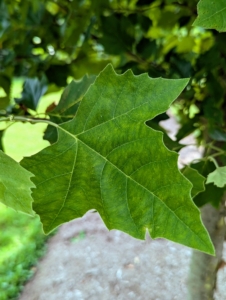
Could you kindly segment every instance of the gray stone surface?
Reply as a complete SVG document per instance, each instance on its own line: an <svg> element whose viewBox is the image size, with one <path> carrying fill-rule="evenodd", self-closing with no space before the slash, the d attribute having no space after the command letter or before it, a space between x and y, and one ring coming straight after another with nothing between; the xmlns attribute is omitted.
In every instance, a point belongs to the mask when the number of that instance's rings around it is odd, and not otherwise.
<svg viewBox="0 0 226 300"><path fill-rule="evenodd" d="M124 300L130 299L143 300L157 300L186 299L186 279L189 266L189 261L191 253L190 249L171 242L161 239L153 241L148 236L145 241L137 240L121 232L113 230L109 232L104 226L97 213L89 213L81 219L73 221L62 226L57 234L50 240L47 254L40 263L36 273L32 280L28 282L19 300L109 300L113 299Z"/></svg>

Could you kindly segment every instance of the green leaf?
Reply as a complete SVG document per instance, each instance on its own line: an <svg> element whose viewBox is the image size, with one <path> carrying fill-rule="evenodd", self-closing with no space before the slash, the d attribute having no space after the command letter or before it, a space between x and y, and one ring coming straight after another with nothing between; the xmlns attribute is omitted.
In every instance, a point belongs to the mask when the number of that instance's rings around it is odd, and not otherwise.
<svg viewBox="0 0 226 300"><path fill-rule="evenodd" d="M1 167L0 178L0 201L6 205L14 209L14 210L24 212L24 213L33 215L32 206L31 188L35 188L35 186L30 179L34 175L26 170L18 163L1 151L0 152L0 163Z"/></svg>
<svg viewBox="0 0 226 300"><path fill-rule="evenodd" d="M194 197L205 190L205 186L204 184L205 180L206 180L204 176L203 176L196 170L187 166L181 170L182 174L191 182L193 186L191 192L191 196Z"/></svg>
<svg viewBox="0 0 226 300"><path fill-rule="evenodd" d="M72 81L65 89L61 97L59 104L49 114L51 121L58 124L63 123L70 120L74 117L76 112L83 97L92 83L95 81L96 76L89 76L85 75L80 81ZM52 143L57 141L57 133L56 128L52 127L53 126L48 126L44 136L44 138Z"/></svg>
<svg viewBox="0 0 226 300"><path fill-rule="evenodd" d="M209 0L200 0L197 7L198 9L198 16L193 25L198 26L200 26L209 29L215 29L219 31L220 32L226 31L226 21L225 23L226 17L226 4L225 0L219 0L215 1Z"/></svg>
<svg viewBox="0 0 226 300"><path fill-rule="evenodd" d="M226 166L222 167L215 168L217 169L216 170L209 174L207 178L207 184L210 183L214 183L216 186L221 188L225 186L226 182Z"/></svg>
<svg viewBox="0 0 226 300"><path fill-rule="evenodd" d="M213 129L209 131L209 135L211 138L212 139L216 141L225 142L226 142L226 133L221 129ZM215 121L217 119L216 117Z"/></svg>
<svg viewBox="0 0 226 300"><path fill-rule="evenodd" d="M150 128L145 125L145 121L154 117L166 111L171 103L181 92L187 84L188 79L174 80L149 78L146 73L135 77L130 70L122 75L117 75L111 66L107 66L99 75L82 100L75 117L72 121L62 124L59 128L59 139L56 143L30 158L25 158L22 162L23 166L35 174L34 182L38 188L33 191L34 203L34 210L40 215L45 232L49 232L62 223L83 216L88 210L96 209L109 229L118 229L140 239L144 239L147 229L152 238L164 237L168 239L208 253L213 254L214 250L208 234L200 219L200 213L190 197L191 184L180 172L177 167L177 154L168 150L162 142L162 133Z"/></svg>
<svg viewBox="0 0 226 300"><path fill-rule="evenodd" d="M200 193L196 196L195 196L193 200L195 204L199 207L201 207L207 203L211 203L214 207L219 208L219 204L220 204L224 193L224 189L216 187L214 184L210 183L210 184L205 185L205 191ZM215 166L213 162L209 160L204 160L206 161L199 161L201 162L191 164L192 168L196 169L197 171L205 177L215 169Z"/></svg>

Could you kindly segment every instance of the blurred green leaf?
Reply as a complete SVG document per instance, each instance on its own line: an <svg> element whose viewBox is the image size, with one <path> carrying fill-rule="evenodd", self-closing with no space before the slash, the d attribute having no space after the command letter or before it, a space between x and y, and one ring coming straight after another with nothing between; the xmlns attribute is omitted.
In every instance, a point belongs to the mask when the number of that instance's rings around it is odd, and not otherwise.
<svg viewBox="0 0 226 300"><path fill-rule="evenodd" d="M206 184L207 183L213 183L218 187L223 188L225 186L226 182L226 166L224 167L219 167L214 171L209 174L208 175Z"/></svg>
<svg viewBox="0 0 226 300"><path fill-rule="evenodd" d="M101 19L103 31L103 35L101 39L99 41L104 47L105 51L110 54L115 54L115 55L123 53L123 52L132 51L132 46L134 42L133 34L134 28L128 17L117 15L112 15L108 17L102 17Z"/></svg>
<svg viewBox="0 0 226 300"><path fill-rule="evenodd" d="M205 180L206 180L204 176L203 176L196 170L187 166L181 170L182 174L191 182L193 186L191 192L191 194L193 198L201 192L203 192L205 189L205 184L204 186Z"/></svg>

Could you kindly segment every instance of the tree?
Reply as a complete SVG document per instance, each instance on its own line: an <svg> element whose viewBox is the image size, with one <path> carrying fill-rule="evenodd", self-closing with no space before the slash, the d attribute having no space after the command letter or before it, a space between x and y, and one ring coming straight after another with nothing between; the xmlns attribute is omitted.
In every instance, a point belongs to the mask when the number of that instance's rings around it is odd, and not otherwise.
<svg viewBox="0 0 226 300"><path fill-rule="evenodd" d="M225 152L226 130L225 125L226 65L225 34L203 28L225 31L225 5L222 0L214 4L209 0L201 0L198 4L198 18L196 19L196 1L151 1L87 1L22 1L14 5L5 0L1 2L1 68L0 81L4 94L1 99L1 120L9 122L44 122L49 125L44 136L52 145L38 153L17 163L1 151L0 157L3 165L1 173L1 202L19 211L39 214L46 234L62 223L81 216L91 209L97 210L108 228L122 230L137 238L143 238L147 229L153 238L163 237L206 253L194 252L190 284L191 288L191 299L212 299L216 273L221 257L225 231L222 215L225 189ZM179 171L177 167L177 153L183 146L179 141L191 133L195 134L198 144L206 148L203 158ZM66 85L68 76L78 79L84 76L80 81L73 81L66 87L58 105L49 107L44 118L33 117L41 95ZM172 105L181 126L174 142L169 138L158 122L167 118L166 111L175 98L179 99ZM22 96L10 102L11 82L14 76L26 76ZM209 232L203 227L198 207L203 207L203 221ZM18 172L22 179L18 189ZM210 258L214 253L213 243L216 250L216 257ZM113 69L109 62L113 64L118 74ZM202 264L197 269L197 260ZM41 24L45 19L45 29Z"/></svg>

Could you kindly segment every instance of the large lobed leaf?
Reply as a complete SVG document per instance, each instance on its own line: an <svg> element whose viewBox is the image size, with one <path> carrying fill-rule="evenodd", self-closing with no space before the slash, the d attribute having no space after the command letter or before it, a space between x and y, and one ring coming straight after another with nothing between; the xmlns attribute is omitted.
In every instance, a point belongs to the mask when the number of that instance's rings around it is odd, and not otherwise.
<svg viewBox="0 0 226 300"><path fill-rule="evenodd" d="M33 215L32 205L31 188L36 187L30 179L33 175L28 171L21 167L19 163L18 163L8 156L1 151L0 152L0 164L1 168L0 173L0 201L6 205L18 211Z"/></svg>
<svg viewBox="0 0 226 300"><path fill-rule="evenodd" d="M109 229L119 229L137 238L144 239L147 229L152 238L162 237L208 253L214 254L213 247L208 235L200 219L200 212L193 203L190 194L192 185L180 172L177 167L177 154L168 150L162 142L162 133L146 126L145 121L151 119L167 110L170 104L181 92L187 84L187 79L175 80L159 79L150 79L146 73L135 77L130 70L122 75L117 75L109 65L97 78L95 82L86 93L73 120L61 125L59 129L59 138L56 143L30 158L25 158L22 162L23 166L35 174L34 182L38 188L33 191L34 202L34 210L40 215L45 232L49 232L62 223L82 216L91 209L96 209Z"/></svg>
<svg viewBox="0 0 226 300"><path fill-rule="evenodd" d="M226 30L226 1L224 0L219 0L215 1L211 0L201 0L198 4L198 16L193 25L198 26L200 26L209 29L215 29L221 32L225 32Z"/></svg>

